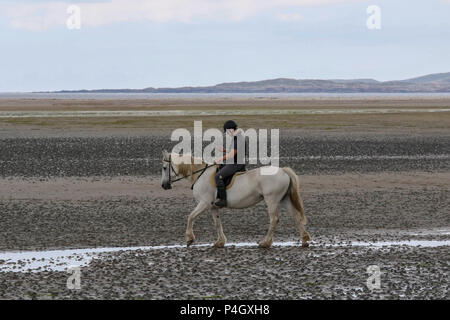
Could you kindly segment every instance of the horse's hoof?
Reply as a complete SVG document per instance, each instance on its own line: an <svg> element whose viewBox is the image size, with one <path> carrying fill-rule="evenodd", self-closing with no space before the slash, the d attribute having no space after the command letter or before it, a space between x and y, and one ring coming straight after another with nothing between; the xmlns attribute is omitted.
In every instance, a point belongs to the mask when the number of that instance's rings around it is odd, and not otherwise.
<svg viewBox="0 0 450 320"><path fill-rule="evenodd" d="M302 247L305 248L309 247L309 243L305 242L306 243L302 243Z"/></svg>
<svg viewBox="0 0 450 320"><path fill-rule="evenodd" d="M187 248L188 247L194 242L193 238L192 240L188 240L186 244L187 244Z"/></svg>
<svg viewBox="0 0 450 320"><path fill-rule="evenodd" d="M267 249L271 247L271 243L264 242L260 242L259 245L259 247Z"/></svg>
<svg viewBox="0 0 450 320"><path fill-rule="evenodd" d="M224 248L225 244L224 242L217 242L215 243L214 243L213 247L216 248Z"/></svg>

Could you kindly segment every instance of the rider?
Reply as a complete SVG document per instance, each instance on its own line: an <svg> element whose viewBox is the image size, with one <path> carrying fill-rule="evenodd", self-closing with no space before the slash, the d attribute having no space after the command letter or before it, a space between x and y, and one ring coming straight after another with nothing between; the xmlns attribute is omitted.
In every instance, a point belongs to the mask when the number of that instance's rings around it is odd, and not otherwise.
<svg viewBox="0 0 450 320"><path fill-rule="evenodd" d="M242 129L238 129L236 122L232 120L225 121L223 128L225 133L233 138L232 143L226 150L222 147L218 149L225 154L220 158L216 159L215 163L221 163L219 167L220 170L215 174L215 180L218 191L217 195L219 199L215 202L215 206L220 207L225 207L227 204L226 193L226 189L224 181L227 177L234 175L236 172L245 170L244 149L237 146L246 141L241 133ZM225 161L225 164L221 162ZM240 152L238 153L238 148Z"/></svg>

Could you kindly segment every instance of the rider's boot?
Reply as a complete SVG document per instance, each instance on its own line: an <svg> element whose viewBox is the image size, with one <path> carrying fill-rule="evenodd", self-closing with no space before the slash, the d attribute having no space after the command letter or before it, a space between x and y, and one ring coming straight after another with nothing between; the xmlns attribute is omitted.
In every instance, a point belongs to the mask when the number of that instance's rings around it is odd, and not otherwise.
<svg viewBox="0 0 450 320"><path fill-rule="evenodd" d="M222 207L226 207L227 203L226 194L226 188L224 187L218 187L218 191L217 194L218 200L213 204L216 206L222 208Z"/></svg>

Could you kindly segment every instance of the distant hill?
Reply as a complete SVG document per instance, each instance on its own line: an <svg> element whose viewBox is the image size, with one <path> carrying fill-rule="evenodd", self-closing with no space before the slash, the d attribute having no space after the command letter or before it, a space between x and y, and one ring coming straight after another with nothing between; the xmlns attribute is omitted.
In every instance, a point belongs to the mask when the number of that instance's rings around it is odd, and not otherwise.
<svg viewBox="0 0 450 320"><path fill-rule="evenodd" d="M414 78L405 80L405 81L409 82L418 83L424 83L437 82L450 84L450 72L448 73L440 73L427 75Z"/></svg>
<svg viewBox="0 0 450 320"><path fill-rule="evenodd" d="M60 93L284 93L359 93L357 92L390 93L439 92L450 92L450 73L444 73L432 74L405 80L389 81L382 82L371 79L351 79L347 80L339 79L328 80L308 79L295 79L281 78L266 80L247 82L241 82L223 83L212 86L165 88L123 89L111 89L64 91L57 91Z"/></svg>

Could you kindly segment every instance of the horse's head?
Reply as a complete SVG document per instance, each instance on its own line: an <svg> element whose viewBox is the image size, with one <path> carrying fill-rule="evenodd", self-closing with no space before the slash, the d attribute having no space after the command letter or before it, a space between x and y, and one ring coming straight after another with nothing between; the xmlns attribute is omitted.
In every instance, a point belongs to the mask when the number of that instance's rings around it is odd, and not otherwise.
<svg viewBox="0 0 450 320"><path fill-rule="evenodd" d="M171 183L171 172L172 168L171 157L169 153L165 150L161 153L163 154L162 165L162 170L161 185L163 189L167 190L172 188Z"/></svg>

